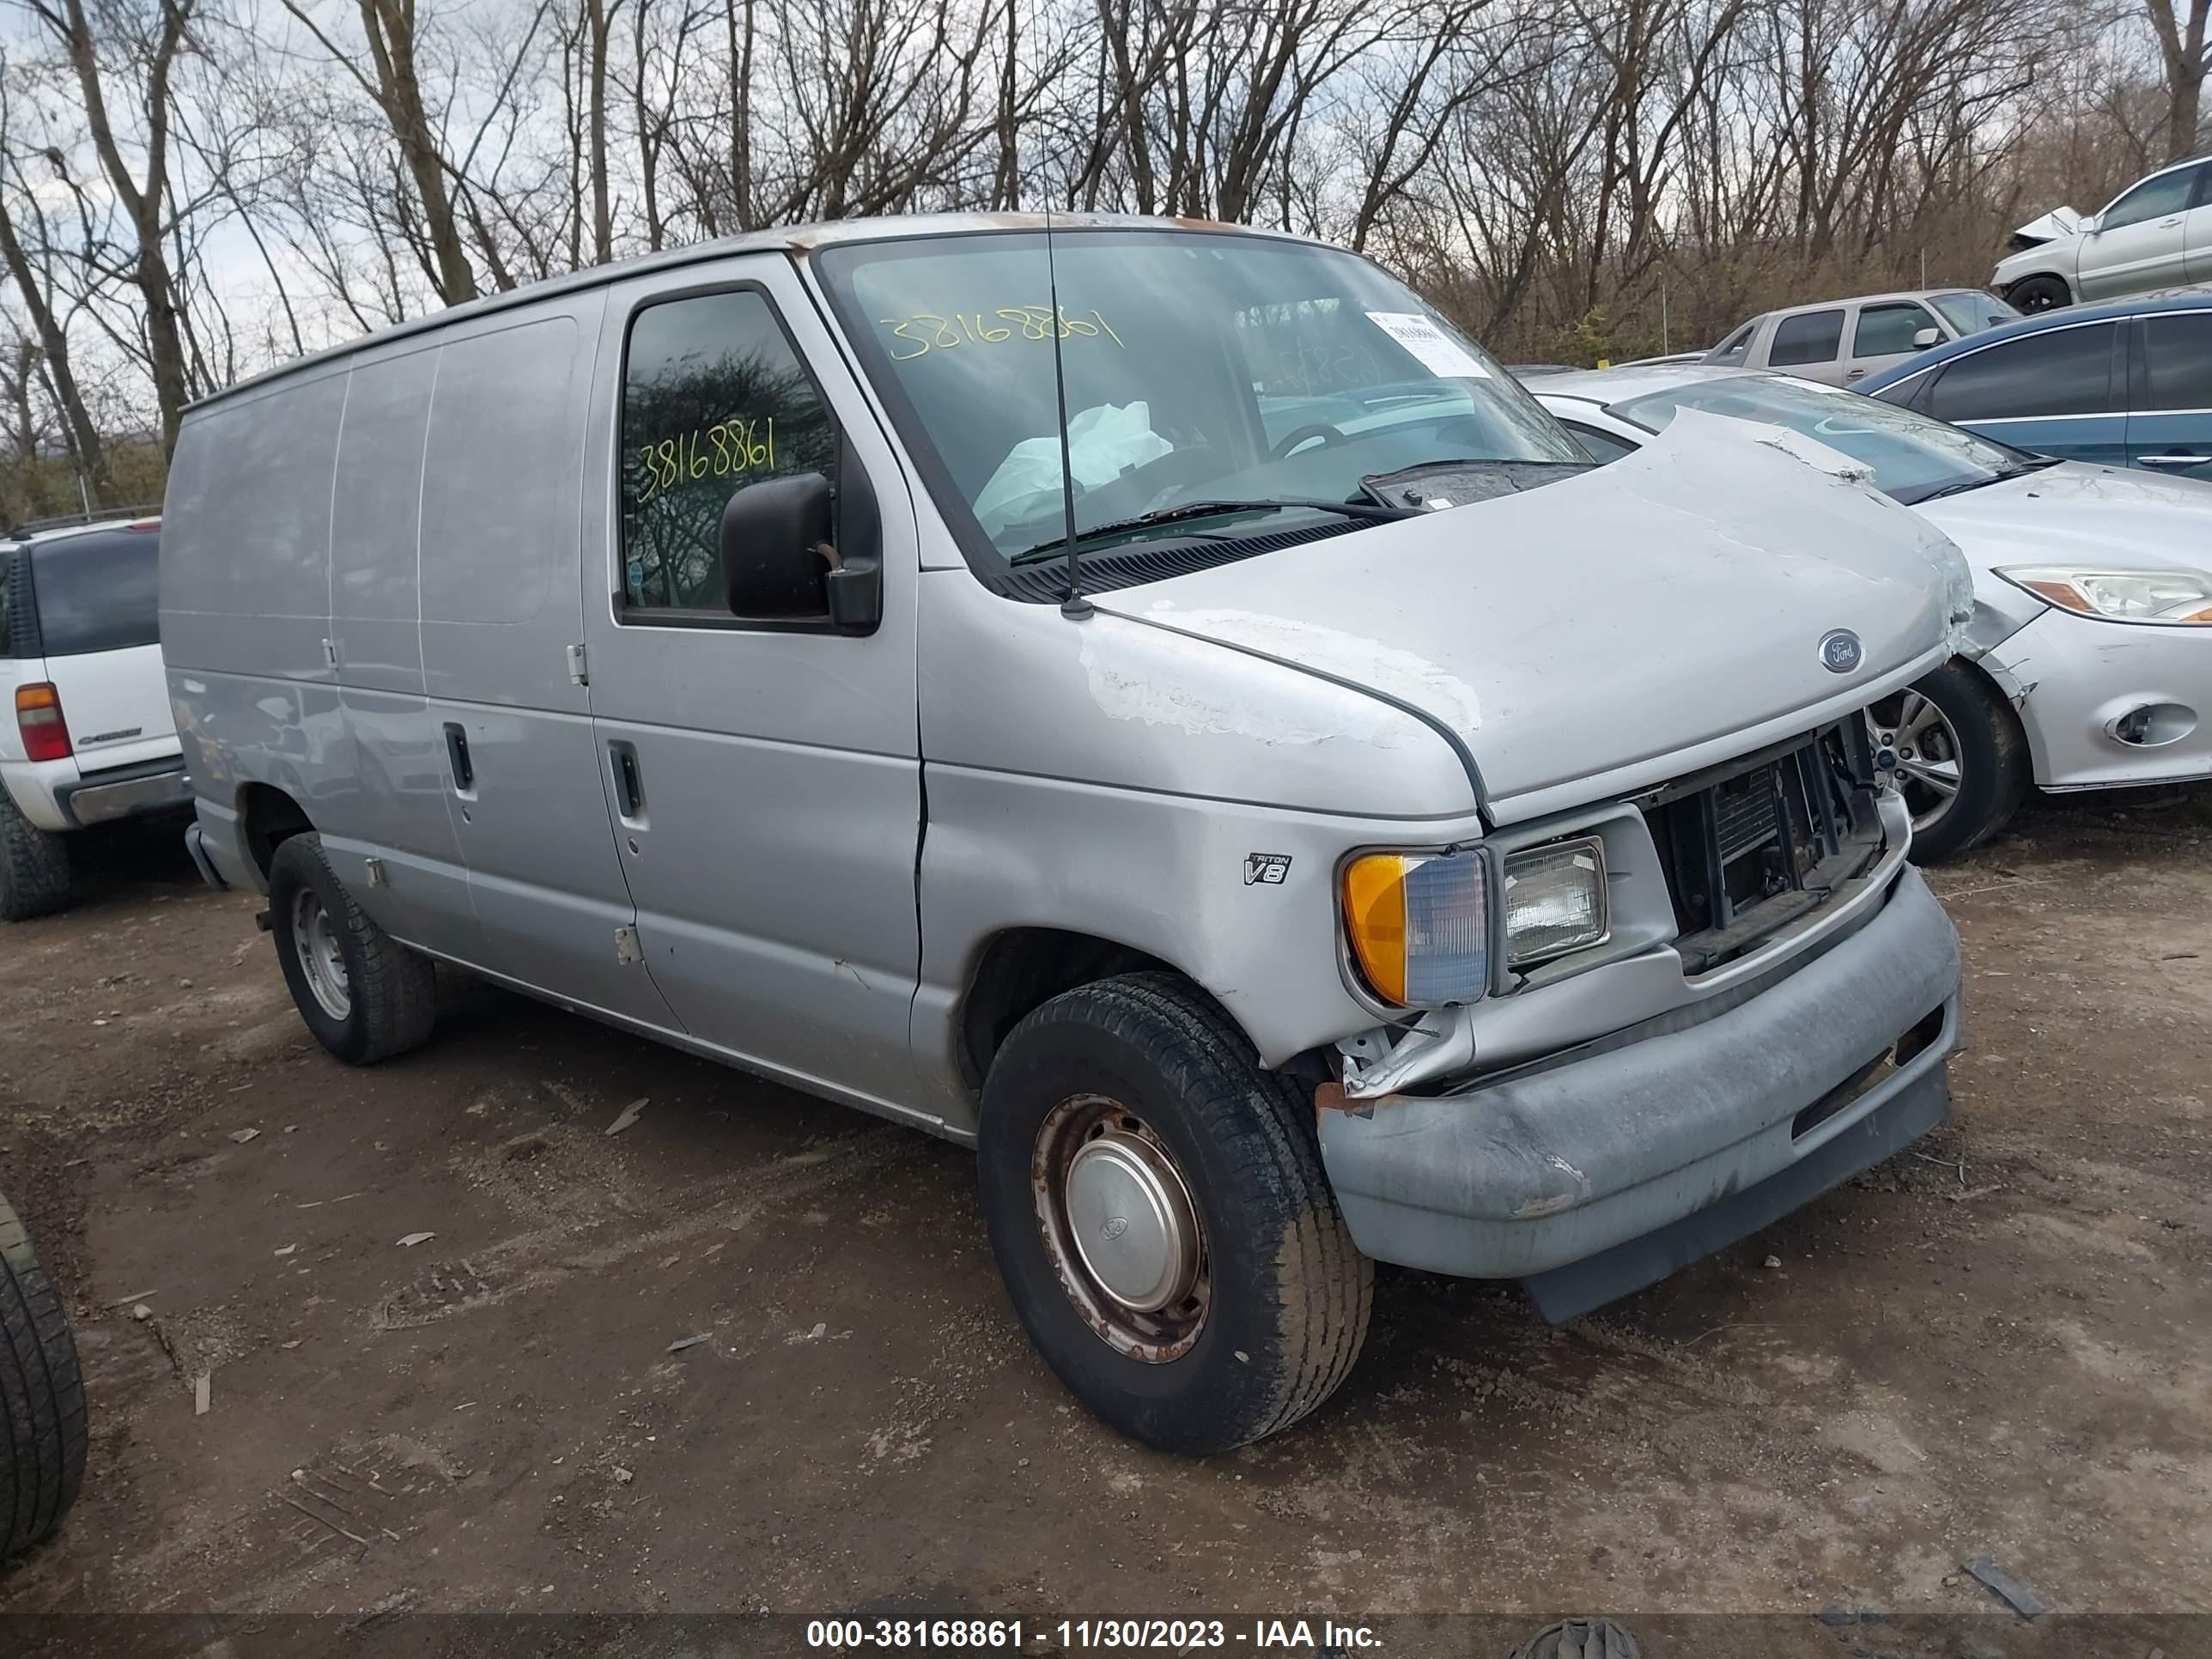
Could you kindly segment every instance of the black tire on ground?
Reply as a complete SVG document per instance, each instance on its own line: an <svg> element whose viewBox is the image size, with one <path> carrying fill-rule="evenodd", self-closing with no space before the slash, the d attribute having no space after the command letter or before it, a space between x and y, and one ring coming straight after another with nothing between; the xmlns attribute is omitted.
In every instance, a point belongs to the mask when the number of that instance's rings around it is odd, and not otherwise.
<svg viewBox="0 0 2212 1659"><path fill-rule="evenodd" d="M331 868L318 836L311 832L291 836L278 846L269 872L270 923L284 976L303 1020L322 1046L338 1059L355 1065L371 1065L418 1047L429 1036L437 1014L434 968L430 959L392 939L356 906ZM318 966L302 958L318 940L330 947Z"/></svg>
<svg viewBox="0 0 2212 1659"><path fill-rule="evenodd" d="M48 914L65 907L72 892L68 846L65 838L37 828L27 820L3 789L0 789L0 921L18 921Z"/></svg>
<svg viewBox="0 0 2212 1659"><path fill-rule="evenodd" d="M1925 676L1899 697L1876 706L1883 714L1915 693L1933 703L1956 737L1958 789L1936 817L1923 823L1917 807L1912 860L1924 865L1940 862L1970 850L2001 830L2014 815L2032 782L2032 761L2018 716L1994 686L1977 671L1954 659ZM1904 773L1909 805L1914 801L1910 770Z"/></svg>
<svg viewBox="0 0 2212 1659"><path fill-rule="evenodd" d="M1163 1450L1197 1455L1224 1451L1278 1432L1323 1403L1350 1372L1364 1340L1371 1307L1372 1265L1353 1245L1322 1166L1310 1102L1259 1066L1249 1042L1220 1009L1174 975L1146 972L1085 985L1055 997L1019 1022L995 1057L985 1086L978 1146L981 1194L990 1243L1018 1314L1039 1352L1084 1405L1118 1431ZM1113 1135L1134 1134L1166 1155L1198 1220L1200 1288L1162 1316L1185 1319L1180 1337L1154 1344L1152 1359L1132 1354L1127 1322L1103 1334L1097 1310L1111 1305L1082 1261L1048 1240L1047 1212L1066 1186L1033 1173L1034 1164L1053 1168L1049 1125L1094 1109L1108 1111ZM1097 1237L1121 1238L1112 1216Z"/></svg>
<svg viewBox="0 0 2212 1659"><path fill-rule="evenodd" d="M88 1442L86 1405L80 1367L61 1297L35 1256L23 1226L4 1198L0 1196L0 1559L8 1558L50 1537L80 1492L85 1468Z"/></svg>
<svg viewBox="0 0 2212 1659"><path fill-rule="evenodd" d="M2037 275L2022 279L2008 289L2006 297L2017 310L2028 315L2068 307L2072 303L2072 295L2065 280L2055 275Z"/></svg>

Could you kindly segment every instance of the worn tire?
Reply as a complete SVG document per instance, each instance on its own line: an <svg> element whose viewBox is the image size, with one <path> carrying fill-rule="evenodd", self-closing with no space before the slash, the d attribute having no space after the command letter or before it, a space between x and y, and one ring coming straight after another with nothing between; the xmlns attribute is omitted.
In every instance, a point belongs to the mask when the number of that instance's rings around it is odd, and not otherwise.
<svg viewBox="0 0 2212 1659"><path fill-rule="evenodd" d="M331 868L317 834L307 832L289 836L276 848L269 875L270 923L284 976L303 1020L319 1042L335 1057L354 1065L372 1065L420 1046L430 1035L436 1016L435 969L430 959L394 940L356 905ZM295 907L304 892L327 915L344 966L348 1008L342 1019L324 1007L313 990L293 923Z"/></svg>
<svg viewBox="0 0 2212 1659"><path fill-rule="evenodd" d="M0 1416L6 1419L0 1437L0 1559L35 1545L52 1535L82 1488L88 1448L87 1410L81 1371L62 1297L36 1258L22 1224L4 1198L0 1198Z"/></svg>
<svg viewBox="0 0 2212 1659"><path fill-rule="evenodd" d="M71 895L71 878L68 844L64 837L40 829L27 820L3 788L0 788L0 921L18 921L49 914L65 907Z"/></svg>
<svg viewBox="0 0 2212 1659"><path fill-rule="evenodd" d="M1322 1169L1310 1104L1258 1064L1249 1043L1220 1009L1173 975L1145 972L1086 984L1057 996L1022 1019L996 1054L985 1086L978 1145L981 1195L991 1244L1017 1312L1036 1349L1085 1406L1120 1431L1162 1450L1199 1455L1224 1451L1279 1431L1323 1403L1349 1374L1364 1341L1371 1307L1372 1265L1353 1245ZM1204 1232L1211 1297L1188 1349L1162 1363L1139 1359L1109 1344L1079 1310L1047 1245L1031 1170L1042 1127L1064 1102L1097 1096L1123 1103L1171 1155Z"/></svg>
<svg viewBox="0 0 2212 1659"><path fill-rule="evenodd" d="M2006 296L2010 304L2024 314L2032 315L2070 306L2074 302L2071 290L2063 277L2046 274L2029 276L2014 284L2008 291Z"/></svg>
<svg viewBox="0 0 2212 1659"><path fill-rule="evenodd" d="M1917 864L1931 865L1959 855L1991 837L2010 820L2032 783L2033 764L2018 716L1996 689L1979 672L1953 659L1913 684L1911 689L1933 702L1958 738L1959 788L1948 807L1933 822L1915 830L1911 857Z"/></svg>

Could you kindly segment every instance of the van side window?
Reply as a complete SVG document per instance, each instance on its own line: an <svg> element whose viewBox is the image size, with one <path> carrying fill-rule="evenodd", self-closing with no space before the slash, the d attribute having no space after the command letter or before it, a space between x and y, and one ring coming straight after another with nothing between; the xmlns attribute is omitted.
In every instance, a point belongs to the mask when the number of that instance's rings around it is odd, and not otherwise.
<svg viewBox="0 0 2212 1659"><path fill-rule="evenodd" d="M737 489L766 479L812 471L824 474L836 490L837 433L830 412L764 295L744 289L684 297L642 308L630 324L621 421L620 501L625 597L630 606L726 612L718 537L724 508Z"/></svg>
<svg viewBox="0 0 2212 1659"><path fill-rule="evenodd" d="M1844 312L1838 309L1801 313L1786 317L1778 323L1766 358L1770 367L1832 362L1836 359L1843 334Z"/></svg>

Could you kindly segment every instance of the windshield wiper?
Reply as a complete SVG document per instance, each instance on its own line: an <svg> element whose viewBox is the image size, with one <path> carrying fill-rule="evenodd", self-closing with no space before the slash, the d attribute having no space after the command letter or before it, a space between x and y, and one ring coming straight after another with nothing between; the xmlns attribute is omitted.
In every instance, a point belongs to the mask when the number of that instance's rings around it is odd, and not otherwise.
<svg viewBox="0 0 2212 1659"><path fill-rule="evenodd" d="M1337 501L1321 499L1285 498L1254 501L1207 501L1176 503L1136 515L1080 530L1077 538L1079 553L1084 544L1107 536L1125 533L1187 520L1219 516L1239 512L1272 512L1310 509L1365 521L1389 521L1419 515L1416 510L1358 501ZM1028 548L1011 557L1008 563L1018 566L1065 555L1067 542L1064 535Z"/></svg>
<svg viewBox="0 0 2212 1659"><path fill-rule="evenodd" d="M2031 459L2022 464L1995 471L1988 477L1958 480L1915 497L1909 505L1918 505L1928 501L1956 495L1996 483L2033 474L2058 464L2058 458L2045 457Z"/></svg>

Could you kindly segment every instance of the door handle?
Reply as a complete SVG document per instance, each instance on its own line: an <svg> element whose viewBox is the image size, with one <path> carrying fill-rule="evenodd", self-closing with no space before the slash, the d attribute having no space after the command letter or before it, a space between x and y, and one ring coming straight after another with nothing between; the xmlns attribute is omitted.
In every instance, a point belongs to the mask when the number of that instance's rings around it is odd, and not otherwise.
<svg viewBox="0 0 2212 1659"><path fill-rule="evenodd" d="M617 799L618 815L626 820L635 821L642 818L644 804L641 770L634 745L626 741L612 740L609 744L611 771Z"/></svg>
<svg viewBox="0 0 2212 1659"><path fill-rule="evenodd" d="M1846 372L1844 378L1846 383L1855 381L1864 377L1869 371L1864 368L1855 368Z"/></svg>
<svg viewBox="0 0 2212 1659"><path fill-rule="evenodd" d="M458 793L467 794L473 791L475 781L468 743L463 726L455 722L446 722L443 728L454 787Z"/></svg>
<svg viewBox="0 0 2212 1659"><path fill-rule="evenodd" d="M2150 466L2185 466L2212 464L2212 454L2169 453L2146 455L2138 457L2139 465Z"/></svg>

